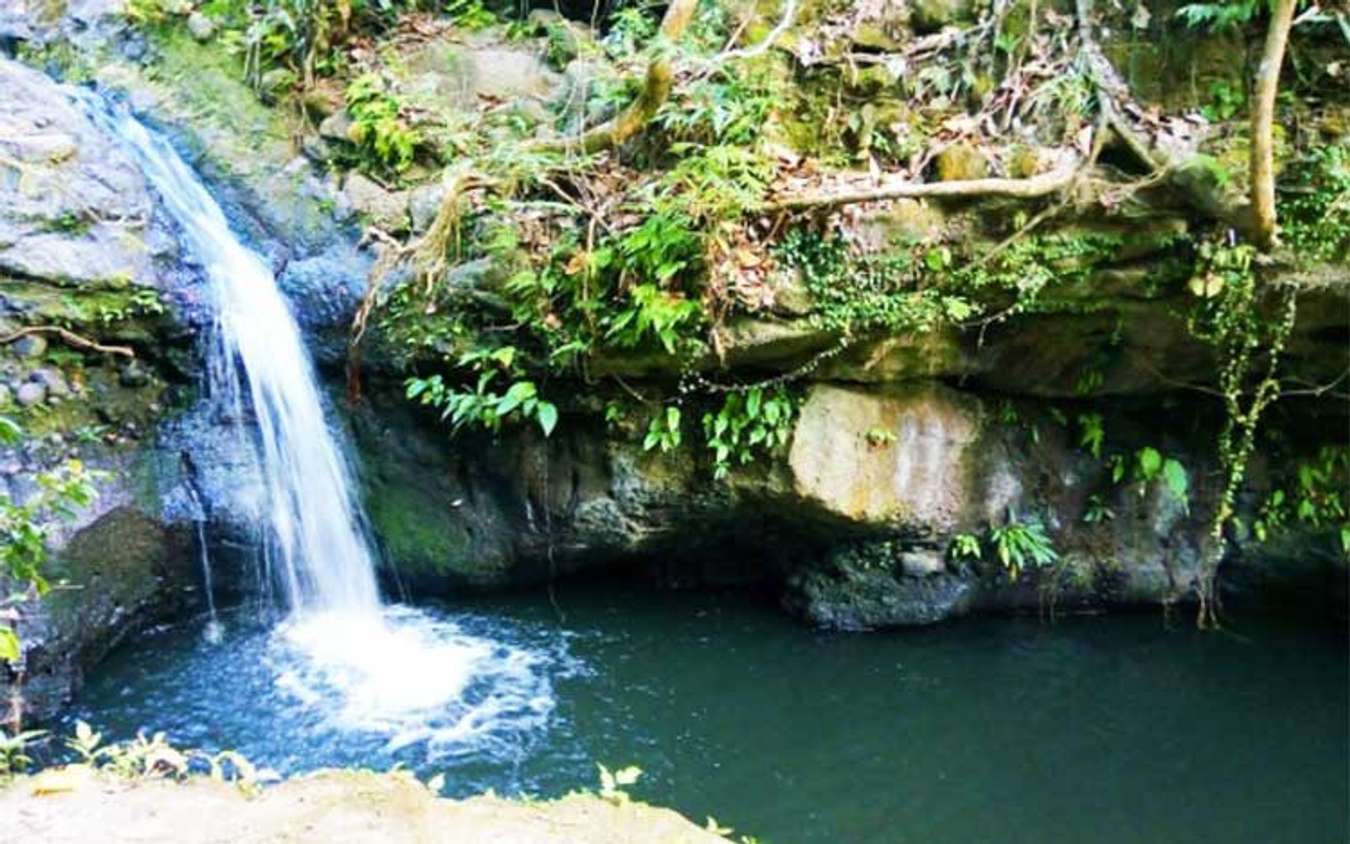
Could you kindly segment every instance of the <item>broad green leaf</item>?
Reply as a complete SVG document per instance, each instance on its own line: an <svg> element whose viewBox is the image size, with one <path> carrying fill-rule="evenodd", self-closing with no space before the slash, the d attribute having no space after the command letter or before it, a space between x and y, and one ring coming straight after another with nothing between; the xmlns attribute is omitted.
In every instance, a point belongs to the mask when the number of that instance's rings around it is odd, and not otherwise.
<svg viewBox="0 0 1350 844"><path fill-rule="evenodd" d="M1151 480L1156 477L1162 466L1163 459L1161 454L1154 447L1144 447L1137 452L1137 464L1140 478L1146 481Z"/></svg>
<svg viewBox="0 0 1350 844"><path fill-rule="evenodd" d="M537 418L541 428L545 436L550 436L556 425L558 417L558 412L556 406L549 402L541 401L537 407Z"/></svg>
<svg viewBox="0 0 1350 844"><path fill-rule="evenodd" d="M21 655L20 642L15 632L10 627L0 627L0 661L17 662Z"/></svg>
<svg viewBox="0 0 1350 844"><path fill-rule="evenodd" d="M536 392L535 384L528 381L515 382L496 406L495 410L499 417L504 417L525 401L535 396Z"/></svg>
<svg viewBox="0 0 1350 844"><path fill-rule="evenodd" d="M1168 489L1175 498L1188 508L1188 491L1189 485L1187 472L1182 464L1175 459L1169 458L1163 463L1162 472L1164 481Z"/></svg>

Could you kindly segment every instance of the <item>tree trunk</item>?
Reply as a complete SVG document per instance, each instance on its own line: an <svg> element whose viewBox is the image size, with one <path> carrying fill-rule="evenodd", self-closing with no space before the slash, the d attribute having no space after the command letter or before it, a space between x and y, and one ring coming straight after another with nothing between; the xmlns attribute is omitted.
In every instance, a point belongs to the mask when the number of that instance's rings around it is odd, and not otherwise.
<svg viewBox="0 0 1350 844"><path fill-rule="evenodd" d="M1250 167L1253 237L1259 247L1268 250L1276 245L1276 222L1273 159L1273 120L1280 73L1295 10L1295 0L1275 0L1274 6L1255 83L1251 130L1252 136Z"/></svg>

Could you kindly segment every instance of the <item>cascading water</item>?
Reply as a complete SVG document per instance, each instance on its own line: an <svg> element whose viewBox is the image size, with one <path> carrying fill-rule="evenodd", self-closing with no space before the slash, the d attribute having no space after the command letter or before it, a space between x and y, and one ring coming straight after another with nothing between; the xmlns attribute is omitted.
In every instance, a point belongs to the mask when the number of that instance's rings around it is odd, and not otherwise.
<svg viewBox="0 0 1350 844"><path fill-rule="evenodd" d="M487 746L498 752L543 727L554 704L547 666L558 654L547 654L465 634L456 623L410 608L380 604L373 562L344 449L326 421L315 374L295 320L267 264L235 237L221 208L169 143L125 111L87 91L77 95L94 123L122 141L181 228L185 243L202 265L214 297L216 323L208 369L211 393L223 416L241 427L241 440L253 454L266 493L259 517L266 544L264 558L283 588L289 616L270 637L265 659L274 669L275 687L306 711L320 713L332 727L384 733L392 747L425 742L431 754L460 754ZM256 431L244 429L246 404L256 421Z"/></svg>
<svg viewBox="0 0 1350 844"><path fill-rule="evenodd" d="M293 609L377 614L379 602L370 550L357 521L347 463L326 423L316 381L296 323L266 264L235 238L220 207L168 143L128 115L97 109L102 124L124 141L180 226L189 247L204 268L215 298L217 335L210 372L227 383L213 385L217 395L236 396L240 385L246 385L258 426L259 465L265 482L268 506L267 523L289 606Z"/></svg>

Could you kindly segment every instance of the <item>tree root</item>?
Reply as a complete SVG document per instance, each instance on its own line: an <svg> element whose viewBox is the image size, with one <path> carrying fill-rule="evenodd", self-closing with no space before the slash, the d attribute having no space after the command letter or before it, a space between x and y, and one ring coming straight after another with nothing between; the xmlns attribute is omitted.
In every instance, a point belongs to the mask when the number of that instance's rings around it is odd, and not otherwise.
<svg viewBox="0 0 1350 844"><path fill-rule="evenodd" d="M668 99L673 86L674 73L669 56L661 52L648 65L642 90L637 99L615 117L576 136L541 140L529 145L527 149L532 152L577 152L591 154L618 147L645 128ZM698 0L675 0L669 6L659 29L659 36L669 42L677 41L687 29L697 6Z"/></svg>
<svg viewBox="0 0 1350 844"><path fill-rule="evenodd" d="M135 358L135 353L132 348L125 346L112 346L104 345L59 326L27 326L0 337L0 345L6 345L26 336L42 334L55 334L64 342L72 346L102 353L121 356L129 358Z"/></svg>

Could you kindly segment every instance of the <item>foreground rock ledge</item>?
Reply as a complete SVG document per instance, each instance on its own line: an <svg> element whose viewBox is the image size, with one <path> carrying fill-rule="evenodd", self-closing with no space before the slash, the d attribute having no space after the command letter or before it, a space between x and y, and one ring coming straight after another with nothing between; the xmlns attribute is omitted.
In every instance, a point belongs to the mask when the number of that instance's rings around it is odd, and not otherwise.
<svg viewBox="0 0 1350 844"><path fill-rule="evenodd" d="M331 770L291 779L251 797L233 785L198 777L181 783L162 780L124 780L75 768L53 770L20 779L0 792L0 841L85 842L242 842L414 842L584 844L702 844L727 840L703 830L673 811L634 802L615 803L593 795L574 794L552 801L517 801L484 795L461 801L438 798L410 775Z"/></svg>

